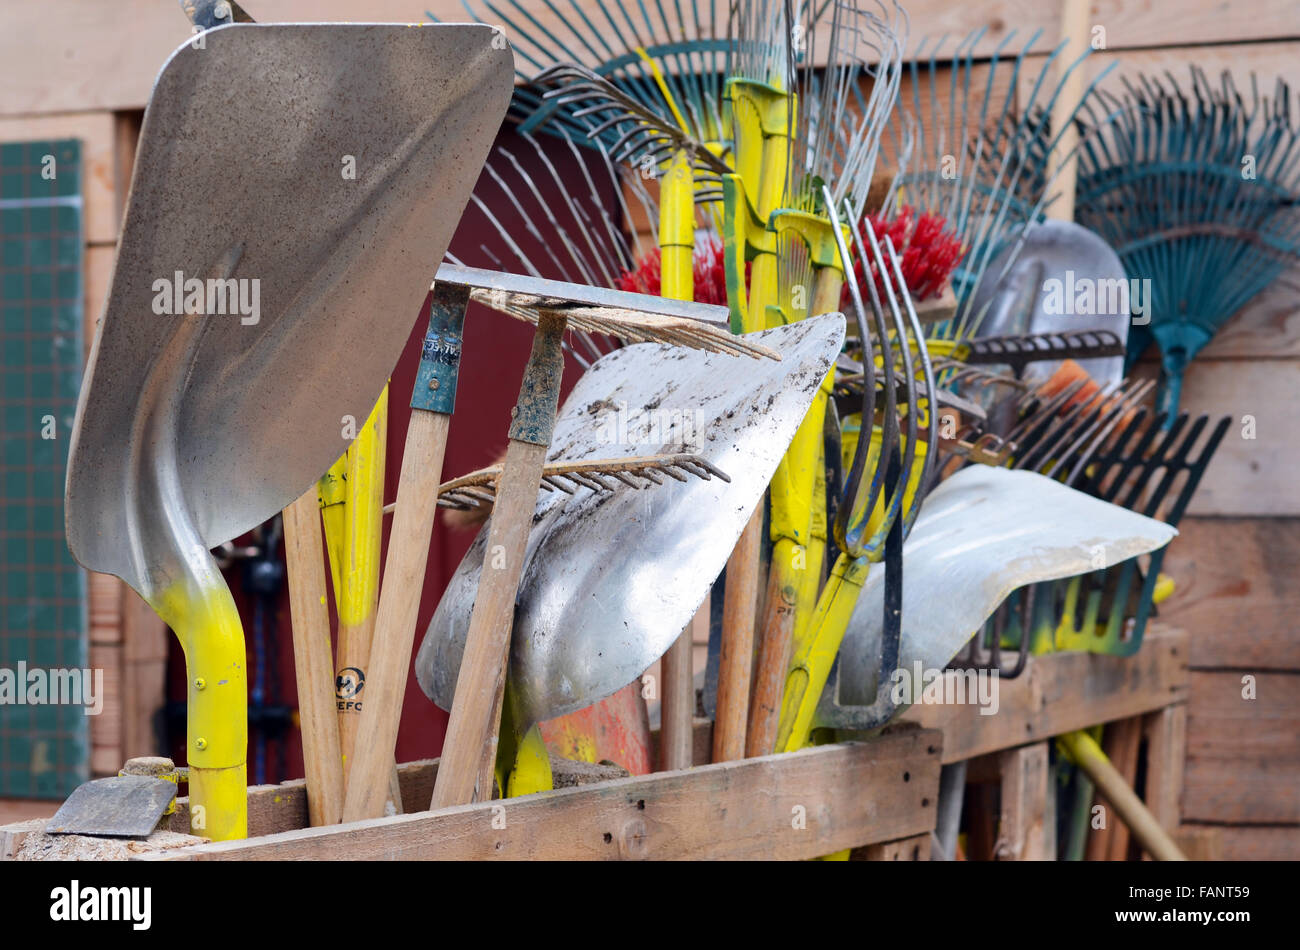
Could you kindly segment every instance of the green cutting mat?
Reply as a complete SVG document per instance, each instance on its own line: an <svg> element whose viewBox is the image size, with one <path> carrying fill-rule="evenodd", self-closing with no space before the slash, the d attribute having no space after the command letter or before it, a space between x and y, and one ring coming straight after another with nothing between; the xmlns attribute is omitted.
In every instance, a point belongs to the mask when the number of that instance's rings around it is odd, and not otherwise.
<svg viewBox="0 0 1300 950"><path fill-rule="evenodd" d="M66 463L82 369L83 281L83 226L81 149L78 140L0 144L0 400L0 668L17 671L20 660L30 669L81 669L87 666L86 574L72 561L63 534L63 497ZM0 704L0 797L63 798L89 775L89 720L82 706Z"/></svg>

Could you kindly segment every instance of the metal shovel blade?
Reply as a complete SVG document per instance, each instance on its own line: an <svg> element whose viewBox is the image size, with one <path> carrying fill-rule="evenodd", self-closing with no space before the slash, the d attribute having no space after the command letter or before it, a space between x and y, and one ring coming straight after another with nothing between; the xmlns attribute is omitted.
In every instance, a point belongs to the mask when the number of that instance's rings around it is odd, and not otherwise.
<svg viewBox="0 0 1300 950"><path fill-rule="evenodd" d="M918 661L924 670L943 669L1011 592L1028 584L1085 574L1163 547L1178 533L1171 526L1085 494L1037 473L976 465L963 469L939 485L928 497L904 547L904 584L899 667L910 672ZM840 703L865 704L875 700L883 615L884 572L873 569L861 591L840 651Z"/></svg>
<svg viewBox="0 0 1300 950"><path fill-rule="evenodd" d="M544 721L580 709L626 686L659 658L683 629L718 576L843 342L845 322L836 312L746 337L781 352L782 361L756 360L653 344L626 347L598 360L578 382L557 419L549 457L553 460L629 456L679 446L703 456L732 479L672 481L650 488L597 494L585 489L571 497L545 492L539 497L517 601L509 674L522 713L530 722ZM425 694L444 709L451 706L469 620L485 555L487 530L483 528L450 581L418 652L415 672Z"/></svg>
<svg viewBox="0 0 1300 950"><path fill-rule="evenodd" d="M77 787L44 828L46 834L75 834L111 837L146 837L154 831L166 810L177 795L177 782L142 775L122 775L114 777L93 780Z"/></svg>
<svg viewBox="0 0 1300 950"><path fill-rule="evenodd" d="M1027 230L1022 246L1008 246L997 254L975 288L971 311L977 313L989 306L979 330L980 337L1019 334L1106 330L1114 332L1122 342L1126 340L1130 319L1127 274L1116 252L1098 234L1073 222L1048 220ZM1099 382L1118 381L1123 375L1123 355L1078 361ZM1056 361L1030 363L1026 377L1036 380L1049 378L1060 363Z"/></svg>
<svg viewBox="0 0 1300 950"><path fill-rule="evenodd" d="M160 583L158 559L177 545L179 558L214 547L265 520L301 494L343 452L349 441L348 417L363 422L397 360L500 124L512 89L513 57L487 25L239 24L209 31L176 49L157 78L144 121L113 281L80 396L67 481L66 528L72 554L89 569L118 575L142 593Z"/></svg>

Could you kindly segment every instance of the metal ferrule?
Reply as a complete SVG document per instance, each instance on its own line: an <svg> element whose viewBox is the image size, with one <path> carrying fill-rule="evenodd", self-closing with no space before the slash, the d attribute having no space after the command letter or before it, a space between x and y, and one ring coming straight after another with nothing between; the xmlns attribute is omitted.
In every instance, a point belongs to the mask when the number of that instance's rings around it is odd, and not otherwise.
<svg viewBox="0 0 1300 950"><path fill-rule="evenodd" d="M521 385L518 401L513 411L509 435L510 440L545 446L550 445L558 404L558 399L563 368L562 337L566 322L565 317L544 313L538 324L530 356Z"/></svg>
<svg viewBox="0 0 1300 950"><path fill-rule="evenodd" d="M429 327L423 340L420 361L410 403L411 408L451 415L454 407L462 345L464 319L469 297L469 287L435 284L430 312Z"/></svg>

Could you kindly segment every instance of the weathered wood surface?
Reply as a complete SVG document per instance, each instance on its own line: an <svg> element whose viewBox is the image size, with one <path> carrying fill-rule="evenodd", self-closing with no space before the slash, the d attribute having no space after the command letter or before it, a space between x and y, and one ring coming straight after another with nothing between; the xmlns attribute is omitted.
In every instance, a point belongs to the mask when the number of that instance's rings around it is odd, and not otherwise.
<svg viewBox="0 0 1300 950"><path fill-rule="evenodd" d="M1157 625L1148 630L1143 646L1135 656L1128 658L1081 653L1060 653L1031 658L1025 672L1018 678L998 682L999 709L995 715L982 715L976 705L936 705L912 706L901 720L944 732L943 763L954 762L1051 738L1064 732L1145 713L1186 700L1188 688L1188 646L1186 633Z"/></svg>
<svg viewBox="0 0 1300 950"><path fill-rule="evenodd" d="M1161 568L1175 580L1176 592L1160 609L1161 621L1188 631L1190 664L1193 669L1237 669L1254 672L1300 670L1300 639L1295 618L1300 617L1300 518L1190 518L1179 524L1180 535L1171 545Z"/></svg>
<svg viewBox="0 0 1300 950"><path fill-rule="evenodd" d="M1251 673L1242 671L1196 672L1191 673L1186 774L1181 817L1187 822L1276 825L1300 823L1300 673ZM1244 677L1253 677L1254 698L1247 698Z"/></svg>
<svg viewBox="0 0 1300 950"><path fill-rule="evenodd" d="M942 738L935 733L918 730L870 742L830 745L790 753L614 781L505 800L366 821L344 826L291 831L256 840L217 843L169 853L175 859L571 859L810 858L878 840L890 841L927 832L933 827Z"/></svg>

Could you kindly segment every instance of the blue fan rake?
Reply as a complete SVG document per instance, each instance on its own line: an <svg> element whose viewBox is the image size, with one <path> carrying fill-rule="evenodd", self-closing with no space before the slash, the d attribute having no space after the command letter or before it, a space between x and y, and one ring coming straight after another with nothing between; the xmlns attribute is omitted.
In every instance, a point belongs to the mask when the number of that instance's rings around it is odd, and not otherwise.
<svg viewBox="0 0 1300 950"><path fill-rule="evenodd" d="M1115 247L1131 279L1150 280L1149 323L1131 328L1127 353L1130 365L1152 340L1161 349L1163 372L1160 406L1169 425L1175 419L1185 367L1224 323L1300 257L1300 128L1293 118L1290 88L1279 79L1272 98L1261 96L1253 76L1248 97L1241 95L1227 71L1213 88L1202 70L1192 67L1189 92L1167 73L1164 80L1141 77L1134 83L1126 81L1123 97L1101 94L1097 104L1117 107L1118 117L1085 141L1081 150L1076 218ZM1090 114L1083 126L1094 124Z"/></svg>

